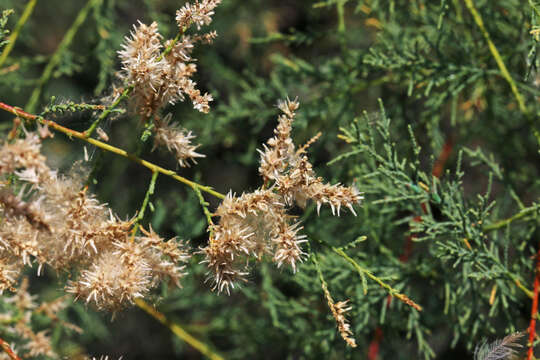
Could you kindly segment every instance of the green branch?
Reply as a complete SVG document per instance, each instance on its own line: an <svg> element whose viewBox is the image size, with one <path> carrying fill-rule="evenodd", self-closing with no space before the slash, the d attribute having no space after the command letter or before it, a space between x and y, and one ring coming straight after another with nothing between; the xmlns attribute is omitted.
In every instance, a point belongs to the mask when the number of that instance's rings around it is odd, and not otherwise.
<svg viewBox="0 0 540 360"><path fill-rule="evenodd" d="M33 91L28 102L24 108L29 112L34 112L40 98L43 87L49 80L55 67L60 63L63 54L72 42L77 32L84 22L91 8L95 6L99 6L103 0L89 0L85 6L80 10L75 20L64 36L57 49L48 62L40 78L36 87Z"/></svg>
<svg viewBox="0 0 540 360"><path fill-rule="evenodd" d="M22 28L30 16L38 0L30 0L27 4L25 8L21 17L17 23L12 33L8 39L9 42L5 48L0 56L0 68L3 65L10 53L13 48L15 43Z"/></svg>
<svg viewBox="0 0 540 360"><path fill-rule="evenodd" d="M489 224L483 227L483 232L488 232L496 230L505 227L509 225L513 222L517 220L521 220L525 221L533 219L538 219L535 213L540 211L540 204L534 204L533 206L526 208L522 210L518 213L506 219L501 220L491 224ZM529 215L533 215L533 218L523 219Z"/></svg>
<svg viewBox="0 0 540 360"><path fill-rule="evenodd" d="M328 247L337 254L342 257L348 262L356 269L360 276L362 280L364 287L364 294L368 293L367 292L367 288L365 285L365 276L369 277L372 280L379 284L382 288L386 289L391 296L395 297L401 301L419 311L422 311L422 307L412 300L406 295L399 292L399 291L383 281L383 280L376 276L367 269L358 264L355 260L348 256L341 248L337 248L329 244L322 240L318 239L317 241L327 247Z"/></svg>
<svg viewBox="0 0 540 360"><path fill-rule="evenodd" d="M487 43L491 53L495 60L500 70L502 75L510 86L512 92L518 103L520 110L523 114L527 114L527 108L524 101L522 96L519 92L516 85L509 72L501 56L484 25L483 19L480 14L477 10L474 4L473 0L464 0L467 7L473 18L475 22L479 28Z"/></svg>
<svg viewBox="0 0 540 360"><path fill-rule="evenodd" d="M224 360L221 356L212 351L208 345L198 340L188 333L181 327L177 324L167 319L165 315L154 308L143 300L138 297L135 301L136 305L161 323L167 327L180 339L184 341L190 345L204 355L210 359L215 360Z"/></svg>

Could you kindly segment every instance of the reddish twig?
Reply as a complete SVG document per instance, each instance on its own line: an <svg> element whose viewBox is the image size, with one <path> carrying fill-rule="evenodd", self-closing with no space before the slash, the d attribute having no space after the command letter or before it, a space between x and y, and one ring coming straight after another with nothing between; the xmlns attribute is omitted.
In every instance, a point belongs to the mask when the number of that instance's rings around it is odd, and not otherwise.
<svg viewBox="0 0 540 360"><path fill-rule="evenodd" d="M533 358L534 340L536 336L536 320L538 309L538 296L540 281L540 247L536 257L536 267L534 285L532 306L531 309L531 318L529 328L529 347L527 356L527 360L532 360Z"/></svg>
<svg viewBox="0 0 540 360"><path fill-rule="evenodd" d="M17 355L11 348L7 342L5 342L1 337L0 339L0 346L7 355L13 360L21 360L21 358L17 356Z"/></svg>
<svg viewBox="0 0 540 360"><path fill-rule="evenodd" d="M368 350L368 359L370 360L374 360L377 358L379 350L380 343L382 339L383 335L383 331L382 331L381 327L377 327L375 331L374 339L373 340L370 344Z"/></svg>
<svg viewBox="0 0 540 360"><path fill-rule="evenodd" d="M434 176L438 178L441 176L444 169L444 167L448 159L452 152L453 148L453 140L451 136L446 140L446 141L442 149L440 154L435 163L433 167L432 174Z"/></svg>

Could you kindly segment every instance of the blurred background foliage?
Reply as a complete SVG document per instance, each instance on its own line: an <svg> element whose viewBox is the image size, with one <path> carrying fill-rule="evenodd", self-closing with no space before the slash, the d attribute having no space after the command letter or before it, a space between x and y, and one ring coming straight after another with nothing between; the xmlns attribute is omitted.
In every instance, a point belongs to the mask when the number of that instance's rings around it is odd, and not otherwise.
<svg viewBox="0 0 540 360"><path fill-rule="evenodd" d="M220 34L214 44L195 49L199 71L195 80L216 99L208 116L193 110L189 101L167 109L182 126L194 131L206 157L180 174L224 193L250 191L260 186L257 149L271 136L276 123L278 99L298 97L301 104L293 134L297 143L303 143L320 131L323 135L310 149L310 157L319 175L334 183L354 184L367 196L356 217L346 214L337 219L325 208L318 217L312 205L298 212L334 300L350 299L353 308L349 316L358 347L350 350L340 338L324 298L314 263L307 259L295 276L266 262L255 264L248 283L230 296L217 295L204 283L206 270L194 255L182 290L169 291L165 286L151 300L160 311L226 358L425 359L472 358L473 348L484 338L495 339L528 327L535 254L538 246L539 144L534 132L539 126L538 26L540 5L534 0L353 0L297 1L223 0L210 27ZM116 52L136 21L157 21L165 38L176 35L174 13L184 2L175 0L97 0L64 51L56 50L87 1L39 0L0 73L0 97L3 102L36 112L75 130L85 130L94 119L92 111L69 111L68 102L98 104L111 94L119 64ZM81 336L54 329L58 352L71 357L83 351L128 359L199 359L203 355L173 336L167 329L137 308L117 314L114 321L76 302L63 316L85 329ZM166 177L160 177L145 220L162 236L184 238L195 249L207 243L206 222L195 193ZM151 174L136 164L87 146L90 157L87 167L93 191L123 217L132 216L142 203ZM168 168L175 168L174 158L139 141L142 126L136 117L128 112L115 114L104 126L113 144ZM330 248L349 245L347 255L423 306L421 313L393 299L373 281L364 284L357 271ZM58 134L44 145L50 164L65 171L84 156L82 145ZM467 5L474 4L525 105L522 109ZM33 280L31 289L45 299L57 297L60 283L54 273ZM6 26L12 30L28 1L0 0L0 9L15 9ZM54 55L58 57L49 79L40 85L41 76ZM10 115L3 113L0 126L5 132L11 128ZM27 108L33 92L43 86L33 110ZM213 209L219 200L208 197Z"/></svg>

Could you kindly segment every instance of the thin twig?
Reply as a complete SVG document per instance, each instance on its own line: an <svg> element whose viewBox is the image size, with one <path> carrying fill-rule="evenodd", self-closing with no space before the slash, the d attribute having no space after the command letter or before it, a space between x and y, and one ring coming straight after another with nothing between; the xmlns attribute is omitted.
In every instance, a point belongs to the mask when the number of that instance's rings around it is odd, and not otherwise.
<svg viewBox="0 0 540 360"><path fill-rule="evenodd" d="M154 194L155 186L159 172L153 170L151 180L149 184L144 198L141 206L135 219L135 223L132 232L132 240L133 242L136 235L140 225L140 221L143 220L146 208L149 202L150 196Z"/></svg>
<svg viewBox="0 0 540 360"><path fill-rule="evenodd" d="M343 258L348 262L357 270L361 277L366 276L372 280L376 282L383 288L387 290L390 295L397 298L401 301L419 311L422 311L422 307L409 298L407 295L401 293L388 284L365 268L360 265L353 259L349 256L341 249L328 244L325 240L317 239L318 242L328 247L333 251Z"/></svg>
<svg viewBox="0 0 540 360"><path fill-rule="evenodd" d="M126 87L119 97L108 107L103 112L91 125L87 130L83 133L87 138L91 136L94 131L98 126L100 122L104 120L110 113L114 111L116 107L120 104L121 101L128 97L132 90L133 90L133 86Z"/></svg>
<svg viewBox="0 0 540 360"><path fill-rule="evenodd" d="M506 219L500 220L496 222L487 225L483 227L483 231L486 232L493 231L505 227L509 225L514 221L522 219L529 215L536 212L540 212L540 204L534 204L533 206L526 208L522 210L518 213Z"/></svg>
<svg viewBox="0 0 540 360"><path fill-rule="evenodd" d="M9 42L4 49L0 57L0 67L3 65L14 46L22 28L30 16L38 0L30 0L27 4L25 8L12 33L8 39Z"/></svg>
<svg viewBox="0 0 540 360"><path fill-rule="evenodd" d="M7 342L0 338L0 346L7 355L8 355L10 359L15 360L21 360L21 358L17 356L17 355L11 348Z"/></svg>
<svg viewBox="0 0 540 360"><path fill-rule="evenodd" d="M397 290L393 288L389 285L376 276L372 274L369 270L364 268L358 264L355 260L349 257L343 250L333 247L332 246L332 250L336 253L341 256L351 264L359 272L363 273L371 279L376 282L382 287L386 289L391 296L395 297L404 303L410 306L419 311L422 311L422 307L409 298L407 295L401 293Z"/></svg>
<svg viewBox="0 0 540 360"><path fill-rule="evenodd" d="M479 28L487 43L491 53L495 60L503 77L509 84L512 92L518 103L520 111L524 114L528 114L527 108L524 101L522 96L519 92L516 85L509 72L500 54L486 29L482 18L475 6L473 0L464 0L466 5L474 20L476 24Z"/></svg>
<svg viewBox="0 0 540 360"><path fill-rule="evenodd" d="M65 127L58 124L53 121L42 118L24 111L22 109L8 105L0 101L0 110L4 110L16 116L29 120L37 121L42 124L46 125L57 131L65 134L70 137L74 137L91 144L106 151L122 156L149 169L153 172L158 172L172 178L193 188L197 188L201 191L208 193L220 199L224 199L225 195L213 190L211 187L202 185L178 175L175 171L166 169L148 161L142 159L124 150L92 138L87 138L84 133L79 132Z"/></svg>
<svg viewBox="0 0 540 360"><path fill-rule="evenodd" d="M165 315L157 310L149 304L139 298L135 300L136 305L143 310L153 317L161 323L169 328L176 336L190 345L204 355L210 359L215 360L224 360L221 356L212 351L208 345L195 338L184 330L184 329L177 324L167 319Z"/></svg>
<svg viewBox="0 0 540 360"><path fill-rule="evenodd" d="M43 87L49 80L51 78L54 68L59 64L64 52L72 42L79 29L85 21L90 9L101 4L103 0L89 0L85 6L80 10L75 20L64 36L55 52L51 57L44 70L40 78L36 87L33 91L28 102L25 107L26 110L30 112L34 112L40 98Z"/></svg>

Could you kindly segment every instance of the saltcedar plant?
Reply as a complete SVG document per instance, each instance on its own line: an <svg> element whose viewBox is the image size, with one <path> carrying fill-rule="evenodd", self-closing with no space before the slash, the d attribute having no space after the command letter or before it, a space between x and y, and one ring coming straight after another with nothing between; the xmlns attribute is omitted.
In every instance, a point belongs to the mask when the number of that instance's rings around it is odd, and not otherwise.
<svg viewBox="0 0 540 360"><path fill-rule="evenodd" d="M127 306L137 304L158 319L162 318L143 301L152 289L164 281L181 288L180 279L186 275L189 254L176 238L165 241L149 226L147 230L140 224L159 174L167 175L190 186L199 197L208 222L209 244L200 250L218 292L227 291L246 274L250 266L249 256L260 261L269 256L279 268L285 263L295 272L309 254L302 246L307 237L300 233L302 226L288 211L295 203L305 209L308 200L314 200L319 213L322 204L330 206L333 214L339 216L342 208L348 208L353 214L362 197L357 188L325 183L316 173L305 152L320 134L297 149L291 137L292 125L299 102L287 100L277 104L282 113L273 136L261 151L260 172L264 181L260 189L239 196L224 195L104 142L112 140L101 127L103 121L126 101L129 116L138 118L144 127L143 142L150 136L154 136L154 147L164 146L173 153L179 166L185 167L204 155L195 152L197 145L191 145L192 132L171 124L171 115L164 115L164 106L189 97L195 110L208 114L212 96L197 89L192 79L197 69L191 54L196 43L211 43L217 36L215 32L186 34L193 25L199 32L202 26L210 24L219 0L206 0L184 5L176 14L177 36L164 42L155 21L149 25L139 22L124 42L118 54L122 67L108 97L103 98L104 104L69 104L55 107L59 111L98 110L95 119L85 131L79 132L47 119L43 115L34 115L3 103L1 107L17 117L0 150L0 175L3 180L0 197L2 221L0 228L1 249L0 290L16 293L15 299L31 299L27 279L21 280L25 267L36 265L38 278L47 267L69 276L63 290L89 306L115 314ZM85 178L74 170L62 175L49 167L41 151L42 139L54 136L50 129L78 138L103 150L122 155L152 170L152 179L138 213L124 221L89 191ZM5 304L12 303L19 312L25 311L26 316L19 322L9 305L6 310L6 336L18 338L16 345L3 344L7 355L19 358L12 350L18 346L23 357L57 357L47 330L35 332L30 323L35 306L8 299ZM350 347L357 346L345 315L347 301L334 302L321 272L319 272L325 297L342 337ZM214 214L210 213L201 190L224 200ZM421 308L371 274L369 275L399 298ZM58 313L67 304L45 314L53 321ZM95 131L101 141L91 138ZM211 217L220 217L216 225ZM79 15L86 16L87 6ZM65 321L64 328L74 327ZM31 11L33 4L29 2L27 10ZM85 161L89 157L85 147Z"/></svg>
<svg viewBox="0 0 540 360"><path fill-rule="evenodd" d="M167 324L181 337L185 334L169 321L175 317L203 342L182 338L207 356L218 358L217 351L230 358L273 357L400 359L473 357L475 346L487 339L502 339L476 349L476 358L505 358L517 349L515 331L529 328L528 359L534 355L537 283L534 258L538 234L538 6L535 1L322 1L315 4L274 2L202 1L184 5L171 22L174 2L144 0L146 13L136 13L133 6L112 0L82 1L75 19L69 5L48 1L5 2L16 10L11 27L6 12L0 25L14 30L0 58L3 109L11 112L4 123L2 210L4 297L2 308L7 330L1 336L15 342L15 353L26 356L60 354L73 357L66 333L82 330L81 345L91 343L89 337L118 339L146 328L140 317L136 326L118 326L107 335L92 309L111 310L124 321L132 316L120 310L133 303ZM37 56L51 42L34 40L57 24L38 21L49 10L69 29L50 58ZM60 138L43 139L58 131L83 140L68 150ZM89 159L86 171L64 171L76 157ZM50 302L50 290L65 288L79 301L64 295ZM165 335L141 343L145 351L165 342ZM214 15L220 39L213 31L202 33ZM132 350L114 349L114 355L141 353L132 342ZM288 95L299 96L301 107L293 100L271 106ZM187 185L187 190L169 182L167 176ZM20 273L32 276L29 287ZM139 165L152 171L145 178ZM169 351L151 357L173 357ZM231 296L217 296L212 287ZM160 315L143 297L165 313ZM60 281L45 285L52 275ZM54 170L62 157L62 171ZM186 351L179 341L175 351Z"/></svg>

